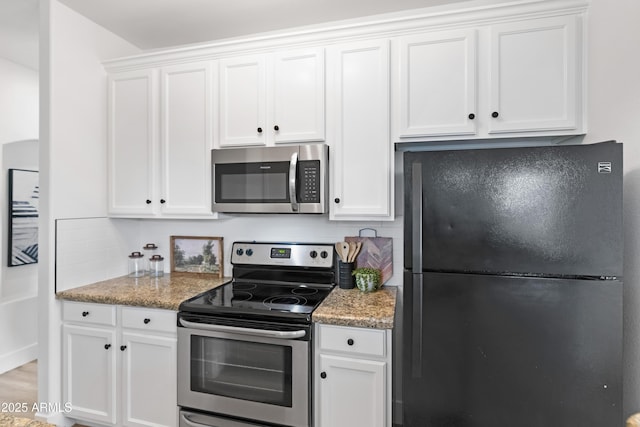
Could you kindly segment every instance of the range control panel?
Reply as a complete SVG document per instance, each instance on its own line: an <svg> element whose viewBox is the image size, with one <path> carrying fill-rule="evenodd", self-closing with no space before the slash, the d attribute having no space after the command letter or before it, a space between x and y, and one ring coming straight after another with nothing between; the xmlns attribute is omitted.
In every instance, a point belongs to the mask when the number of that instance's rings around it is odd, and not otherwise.
<svg viewBox="0 0 640 427"><path fill-rule="evenodd" d="M294 243L252 242L234 242L232 246L231 263L237 265L270 265L300 267L308 267L329 268L333 267L334 261L334 246L330 244Z"/></svg>

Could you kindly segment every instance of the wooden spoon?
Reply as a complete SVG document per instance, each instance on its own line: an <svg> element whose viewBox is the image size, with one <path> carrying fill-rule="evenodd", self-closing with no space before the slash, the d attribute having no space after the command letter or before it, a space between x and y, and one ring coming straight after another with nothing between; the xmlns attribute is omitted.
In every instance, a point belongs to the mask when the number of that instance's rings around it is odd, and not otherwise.
<svg viewBox="0 0 640 427"><path fill-rule="evenodd" d="M348 262L353 262L355 258L356 244L355 242L349 242L349 247Z"/></svg>
<svg viewBox="0 0 640 427"><path fill-rule="evenodd" d="M343 241L344 242L340 242L341 248L341 257L343 262L350 262L348 261L349 253L349 245L348 243Z"/></svg>

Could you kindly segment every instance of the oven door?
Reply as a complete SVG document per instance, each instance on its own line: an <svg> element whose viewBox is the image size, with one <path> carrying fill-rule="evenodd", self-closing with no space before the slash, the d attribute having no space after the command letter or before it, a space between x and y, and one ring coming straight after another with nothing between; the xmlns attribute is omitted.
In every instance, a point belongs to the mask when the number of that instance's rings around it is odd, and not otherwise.
<svg viewBox="0 0 640 427"><path fill-rule="evenodd" d="M224 415L290 426L308 427L310 423L310 338L311 329L309 325L282 325L270 323L210 318L206 316L180 315L178 332L178 404L183 407Z"/></svg>

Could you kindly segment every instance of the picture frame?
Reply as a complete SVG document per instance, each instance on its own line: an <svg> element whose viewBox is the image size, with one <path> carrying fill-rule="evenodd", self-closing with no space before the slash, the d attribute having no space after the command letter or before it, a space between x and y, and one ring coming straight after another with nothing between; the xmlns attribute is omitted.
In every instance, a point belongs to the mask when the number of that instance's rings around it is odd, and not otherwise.
<svg viewBox="0 0 640 427"><path fill-rule="evenodd" d="M8 169L8 254L8 266L13 267L37 263L38 259L39 184L39 171L20 169Z"/></svg>
<svg viewBox="0 0 640 427"><path fill-rule="evenodd" d="M212 276L222 278L224 262L223 255L223 237L183 236L170 236L170 273Z"/></svg>

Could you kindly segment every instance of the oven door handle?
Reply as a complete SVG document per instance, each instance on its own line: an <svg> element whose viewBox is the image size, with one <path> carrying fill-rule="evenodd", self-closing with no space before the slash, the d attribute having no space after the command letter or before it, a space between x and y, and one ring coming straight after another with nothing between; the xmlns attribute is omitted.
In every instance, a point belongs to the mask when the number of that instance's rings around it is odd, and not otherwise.
<svg viewBox="0 0 640 427"><path fill-rule="evenodd" d="M191 328L217 332L224 332L263 337L283 339L292 339L305 337L306 333L306 330L288 331L279 331L258 329L238 327L222 325L201 323L187 321L183 319L179 319L180 323L182 326Z"/></svg>

